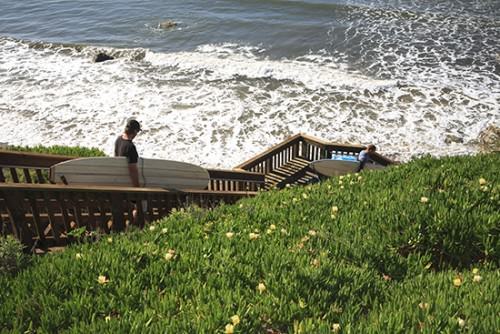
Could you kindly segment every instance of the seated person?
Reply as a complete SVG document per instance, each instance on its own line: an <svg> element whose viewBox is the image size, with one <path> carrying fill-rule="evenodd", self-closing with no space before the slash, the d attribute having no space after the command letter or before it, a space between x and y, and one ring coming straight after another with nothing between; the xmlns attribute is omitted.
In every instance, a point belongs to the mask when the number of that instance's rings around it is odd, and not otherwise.
<svg viewBox="0 0 500 334"><path fill-rule="evenodd" d="M372 144L368 144L370 145L367 145L365 150L362 150L359 154L357 159L360 163L356 171L356 172L360 172L364 167L367 162L372 159L371 158L372 154L374 154L376 150L376 146Z"/></svg>

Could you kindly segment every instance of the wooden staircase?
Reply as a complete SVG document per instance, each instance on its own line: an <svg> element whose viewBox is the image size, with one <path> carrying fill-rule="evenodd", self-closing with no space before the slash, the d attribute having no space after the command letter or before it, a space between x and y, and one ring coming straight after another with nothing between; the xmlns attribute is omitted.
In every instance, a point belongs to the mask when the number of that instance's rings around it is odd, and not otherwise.
<svg viewBox="0 0 500 334"><path fill-rule="evenodd" d="M318 177L317 175L310 170L309 165L309 161L299 157L297 157L287 162L285 165L280 167L265 175L265 185L266 189L274 188L282 188L289 184L297 184L304 185L309 183Z"/></svg>

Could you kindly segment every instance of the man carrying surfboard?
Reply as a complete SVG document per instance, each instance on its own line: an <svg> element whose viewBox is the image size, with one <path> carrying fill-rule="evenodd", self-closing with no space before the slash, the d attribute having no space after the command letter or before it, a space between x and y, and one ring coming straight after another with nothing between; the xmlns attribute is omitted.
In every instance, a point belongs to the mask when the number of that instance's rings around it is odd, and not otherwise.
<svg viewBox="0 0 500 334"><path fill-rule="evenodd" d="M376 152L376 146L372 144L368 144L370 145L367 145L365 150L362 150L359 154L357 159L360 163L357 169L356 168L356 172L360 172L364 167L367 162L371 159L371 155Z"/></svg>
<svg viewBox="0 0 500 334"><path fill-rule="evenodd" d="M132 184L135 187L140 187L139 178L138 166L137 165L139 157L133 140L141 130L140 124L136 119L132 119L127 122L124 132L116 139L115 144L115 157L126 157L128 162L128 169Z"/></svg>

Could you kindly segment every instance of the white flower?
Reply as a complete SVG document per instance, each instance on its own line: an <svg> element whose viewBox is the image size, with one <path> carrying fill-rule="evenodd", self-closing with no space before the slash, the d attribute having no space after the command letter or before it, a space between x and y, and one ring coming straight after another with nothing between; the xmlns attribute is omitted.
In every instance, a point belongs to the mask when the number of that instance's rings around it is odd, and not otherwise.
<svg viewBox="0 0 500 334"><path fill-rule="evenodd" d="M459 327L462 328L465 326L466 322L465 320L459 317L458 316L457 320Z"/></svg>
<svg viewBox="0 0 500 334"><path fill-rule="evenodd" d="M331 211L332 214L334 214L338 212L339 210L337 206L332 206Z"/></svg>
<svg viewBox="0 0 500 334"><path fill-rule="evenodd" d="M163 228L161 232L164 234L166 234L168 232L168 228Z"/></svg>
<svg viewBox="0 0 500 334"><path fill-rule="evenodd" d="M153 231L157 228L153 225L151 225L149 228L150 231Z"/></svg>
<svg viewBox="0 0 500 334"><path fill-rule="evenodd" d="M340 324L336 323L335 322L332 326L332 332L337 333L339 332L341 328Z"/></svg>
<svg viewBox="0 0 500 334"><path fill-rule="evenodd" d="M421 203L426 203L430 200L426 197L422 196L420 200Z"/></svg>
<svg viewBox="0 0 500 334"><path fill-rule="evenodd" d="M281 231L282 234L287 234L287 230L284 228L282 228Z"/></svg>
<svg viewBox="0 0 500 334"><path fill-rule="evenodd" d="M482 280L482 277L479 275L474 275L473 280L473 282L478 283Z"/></svg>
<svg viewBox="0 0 500 334"><path fill-rule="evenodd" d="M266 287L264 283L262 283L262 282L258 284L257 289L259 292L260 293L264 293L262 292L266 291Z"/></svg>
<svg viewBox="0 0 500 334"><path fill-rule="evenodd" d="M227 232L226 235L227 238L230 239L234 236L234 233L232 232Z"/></svg>
<svg viewBox="0 0 500 334"><path fill-rule="evenodd" d="M83 257L81 253L76 253L75 257L77 258L75 259L82 259L82 257Z"/></svg>
<svg viewBox="0 0 500 334"><path fill-rule="evenodd" d="M310 236L316 236L317 234L318 233L314 230L309 230L308 233Z"/></svg>
<svg viewBox="0 0 500 334"><path fill-rule="evenodd" d="M276 229L276 225L272 224L269 226L269 229L274 230Z"/></svg>

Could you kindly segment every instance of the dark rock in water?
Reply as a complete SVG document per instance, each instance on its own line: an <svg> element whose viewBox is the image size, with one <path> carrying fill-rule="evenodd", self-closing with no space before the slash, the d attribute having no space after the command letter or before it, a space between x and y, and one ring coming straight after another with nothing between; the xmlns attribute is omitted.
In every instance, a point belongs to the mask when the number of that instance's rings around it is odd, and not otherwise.
<svg viewBox="0 0 500 334"><path fill-rule="evenodd" d="M105 53L101 53L103 52L99 53L98 53L94 59L94 63L95 62L97 63L106 61L115 59L115 58Z"/></svg>
<svg viewBox="0 0 500 334"><path fill-rule="evenodd" d="M490 125L480 132L478 139L481 151L486 152L500 152L500 128L494 125Z"/></svg>
<svg viewBox="0 0 500 334"><path fill-rule="evenodd" d="M163 29L169 29L177 26L177 23L173 21L169 20L165 20L167 21L160 22L158 26L158 28Z"/></svg>
<svg viewBox="0 0 500 334"><path fill-rule="evenodd" d="M446 144L457 143L462 143L464 142L463 138L453 135L447 135L444 141L445 141Z"/></svg>

